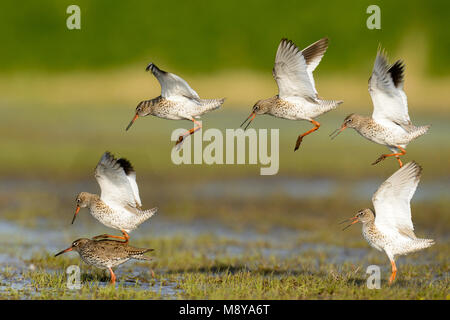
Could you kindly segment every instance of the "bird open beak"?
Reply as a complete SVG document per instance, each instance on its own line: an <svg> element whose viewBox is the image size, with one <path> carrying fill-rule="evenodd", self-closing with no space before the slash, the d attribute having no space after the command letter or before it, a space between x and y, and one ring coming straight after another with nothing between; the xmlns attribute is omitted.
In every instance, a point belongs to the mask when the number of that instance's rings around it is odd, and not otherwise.
<svg viewBox="0 0 450 320"><path fill-rule="evenodd" d="M60 253L55 254L54 258L55 257L59 255L73 250L73 247L70 247L66 249L59 252Z"/></svg>
<svg viewBox="0 0 450 320"><path fill-rule="evenodd" d="M246 130L250 124L254 119L256 117L256 113L254 112L252 112L249 116L240 126L241 128L250 118L250 120L247 124L244 130Z"/></svg>
<svg viewBox="0 0 450 320"><path fill-rule="evenodd" d="M356 216L345 220L338 224L341 224L352 221L352 222L343 229L341 230L343 231L345 230L352 225L358 222L359 222L359 218Z"/></svg>
<svg viewBox="0 0 450 320"><path fill-rule="evenodd" d="M343 130L347 128L346 124L344 123L342 126L334 131L329 135L331 138L332 139L336 138Z"/></svg>
<svg viewBox="0 0 450 320"><path fill-rule="evenodd" d="M80 211L80 206L77 205L77 207L73 218L72 223L73 224L79 211Z"/></svg>
<svg viewBox="0 0 450 320"><path fill-rule="evenodd" d="M129 129L138 118L139 116L136 112L136 114L129 124L126 128L126 131L130 130Z"/></svg>

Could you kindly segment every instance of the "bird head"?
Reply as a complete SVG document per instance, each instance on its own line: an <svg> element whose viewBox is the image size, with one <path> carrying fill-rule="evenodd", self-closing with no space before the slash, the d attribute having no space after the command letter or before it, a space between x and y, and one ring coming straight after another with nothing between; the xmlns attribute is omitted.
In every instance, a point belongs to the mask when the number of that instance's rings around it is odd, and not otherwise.
<svg viewBox="0 0 450 320"><path fill-rule="evenodd" d="M147 101L141 101L137 106L135 111L135 115L127 127L126 130L130 130L129 129L140 116L145 116L151 113L151 108L152 104Z"/></svg>
<svg viewBox="0 0 450 320"><path fill-rule="evenodd" d="M55 257L61 254L71 251L80 251L78 250L82 247L91 240L90 240L86 238L81 238L76 240L75 240L70 247L55 254Z"/></svg>
<svg viewBox="0 0 450 320"><path fill-rule="evenodd" d="M348 115L344 120L340 128L337 129L329 135L333 139L338 136L341 132L347 128L354 128L358 127L360 120L361 116L357 115L359 114L352 114Z"/></svg>
<svg viewBox="0 0 450 320"><path fill-rule="evenodd" d="M80 210L80 208L84 208L90 206L92 197L92 194L86 192L82 192L78 194L76 198L76 210L73 218L72 223L73 224L77 215Z"/></svg>
<svg viewBox="0 0 450 320"><path fill-rule="evenodd" d="M261 115L267 113L269 108L269 105L266 100L258 100L254 106L253 105L252 111L248 118L242 123L240 127L241 127L248 121L249 121L246 126L244 130L246 130L250 124L254 119L256 116L257 115Z"/></svg>
<svg viewBox="0 0 450 320"><path fill-rule="evenodd" d="M350 222L350 224L346 226L343 230L347 229L349 227L354 224L358 222L360 222L364 224L373 220L374 220L375 216L372 210L368 208L364 209L359 210L357 214L353 217L349 219L347 219L340 223L341 224L346 222Z"/></svg>

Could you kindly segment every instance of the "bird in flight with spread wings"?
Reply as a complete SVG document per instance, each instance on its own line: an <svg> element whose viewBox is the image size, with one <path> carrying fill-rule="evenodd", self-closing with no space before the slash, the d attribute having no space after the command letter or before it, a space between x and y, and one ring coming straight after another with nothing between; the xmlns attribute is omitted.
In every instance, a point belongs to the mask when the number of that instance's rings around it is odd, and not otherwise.
<svg viewBox="0 0 450 320"><path fill-rule="evenodd" d="M312 44L301 51L292 41L286 39L282 39L278 47L275 59L275 64L273 70L273 76L278 86L279 92L276 96L256 102L249 117L241 124L241 128L248 121L246 129L257 115L267 114L280 118L291 120L307 120L315 126L310 130L298 136L295 146L294 151L298 149L304 137L320 128L320 123L313 118L315 118L335 108L344 101L338 100L324 100L319 97L315 85L313 76L313 72L320 62L328 46L328 38L323 38Z"/></svg>
<svg viewBox="0 0 450 320"><path fill-rule="evenodd" d="M411 211L410 202L418 185L421 175L422 169L416 162L410 162L399 169L384 182L378 189L372 198L375 213L369 208L360 210L354 217L342 222L352 221L344 230L354 223L362 222L362 232L363 236L371 246L386 253L391 263L392 273L388 283L392 283L395 280L397 269L395 262L396 255L404 255L427 248L434 244L434 240L417 238L415 234L411 216Z"/></svg>
<svg viewBox="0 0 450 320"><path fill-rule="evenodd" d="M95 169L95 177L101 189L101 195L93 194L86 192L81 192L76 199L76 210L72 221L72 225L80 209L88 207L92 216L106 226L122 231L123 236L118 236L106 234L101 235L94 238L113 238L122 239L128 242L129 238L128 232L136 229L139 225L151 217L156 213L157 209L143 210L136 180L136 174L130 162L124 158L116 159L110 152L105 152L101 158Z"/></svg>
<svg viewBox="0 0 450 320"><path fill-rule="evenodd" d="M426 133L431 125L417 127L412 124L408 112L407 98L403 89L404 81L404 70L405 66L400 59L393 64L389 66L385 51L379 49L376 57L372 74L369 80L369 92L372 99L374 108L372 117L368 117L356 114L351 114L346 117L340 128L335 130L330 136L334 138L346 128L353 128L361 135L367 139L378 144L385 145L391 150L392 154L382 154L372 165L376 164L390 156L395 156L401 168L403 164L400 157L406 154L405 146L413 140Z"/></svg>
<svg viewBox="0 0 450 320"><path fill-rule="evenodd" d="M193 122L195 126L184 134L179 137L176 146L182 143L186 137L198 131L202 126L200 122L196 121L202 115L208 112L219 108L223 103L225 99L201 99L197 93L189 85L185 80L174 74L162 70L152 63L150 63L145 71L151 71L161 85L161 95L153 99L142 101L137 105L134 117L126 128L127 131L139 117L150 115L171 120L189 120Z"/></svg>

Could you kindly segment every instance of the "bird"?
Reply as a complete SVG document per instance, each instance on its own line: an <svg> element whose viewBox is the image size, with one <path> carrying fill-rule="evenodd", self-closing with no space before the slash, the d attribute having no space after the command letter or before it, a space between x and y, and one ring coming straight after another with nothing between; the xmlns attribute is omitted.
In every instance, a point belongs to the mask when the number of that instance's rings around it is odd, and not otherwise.
<svg viewBox="0 0 450 320"><path fill-rule="evenodd" d="M251 113L247 119L241 124L241 128L248 120L248 123L244 130L246 130L257 115L268 114L280 118L292 120L306 120L314 124L313 128L298 136L295 146L294 151L298 149L304 137L320 128L320 123L313 119L335 108L343 102L342 100L324 100L319 97L316 89L313 76L313 72L320 62L328 46L328 38L323 38L312 44L305 49L301 50L290 40L283 38L280 43L277 50L273 72L273 76L278 86L278 94L270 98L257 101L253 108Z"/></svg>
<svg viewBox="0 0 450 320"><path fill-rule="evenodd" d="M154 215L157 211L156 207L149 210L143 210L136 181L136 174L130 162L124 158L116 159L111 153L107 151L102 156L95 169L95 177L101 189L101 195L93 194L86 192L79 193L76 198L76 210L72 220L73 225L80 208L89 208L91 215L103 224L108 227L120 230L124 236L119 236L104 234L94 238L113 238L122 239L127 243L129 239L128 233L136 228L142 223Z"/></svg>
<svg viewBox="0 0 450 320"><path fill-rule="evenodd" d="M172 73L167 72L159 69L155 64L151 63L147 66L146 71L151 71L159 82L161 87L161 95L153 99L142 101L137 105L134 117L126 128L127 131L139 117L151 115L161 118L172 120L189 120L194 123L194 127L178 138L176 145L180 144L188 136L202 128L202 124L196 120L206 113L219 108L224 103L225 99L201 99L197 93L191 88L187 82L180 77Z"/></svg>
<svg viewBox="0 0 450 320"><path fill-rule="evenodd" d="M422 168L416 163L412 161L400 168L385 181L378 189L373 196L372 200L375 212L368 208L360 210L355 216L342 222L351 222L344 230L350 226L358 222L362 222L362 234L366 241L373 247L380 251L384 251L390 260L392 271L389 281L389 285L395 280L397 271L395 260L396 256L409 254L429 247L434 244L434 240L417 238L414 232L414 228L411 217L411 211L410 202L418 185L422 172Z"/></svg>
<svg viewBox="0 0 450 320"><path fill-rule="evenodd" d="M368 88L372 100L374 109L371 117L364 116L354 113L347 116L344 120L340 128L330 134L332 140L346 128L352 128L365 138L371 141L388 147L392 153L388 154L383 154L371 165L374 165L387 158L392 156L396 158L400 167L404 165L399 157L406 154L405 146L413 140L425 134L431 126L429 125L416 127L412 123L409 116L408 111L407 97L403 89L404 85L404 75L405 65L402 60L398 60L393 64L389 66L386 52L379 47L376 57L371 77L370 76Z"/></svg>
<svg viewBox="0 0 450 320"><path fill-rule="evenodd" d="M121 241L103 239L99 240L93 240L85 238L81 238L74 241L70 247L55 254L55 257L61 254L71 251L76 251L84 262L89 265L102 269L108 269L111 277L111 284L115 284L116 277L112 269L113 268L122 264L131 259L144 260L150 261L152 259L143 254L154 250L153 249L137 248L131 246Z"/></svg>

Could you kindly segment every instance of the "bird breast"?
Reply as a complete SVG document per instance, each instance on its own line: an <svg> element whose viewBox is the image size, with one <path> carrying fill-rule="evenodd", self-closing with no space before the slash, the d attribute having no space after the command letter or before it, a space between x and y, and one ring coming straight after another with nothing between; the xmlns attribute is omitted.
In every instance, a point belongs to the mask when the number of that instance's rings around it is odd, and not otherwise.
<svg viewBox="0 0 450 320"><path fill-rule="evenodd" d="M363 224L362 232L363 236L369 244L370 245L378 250L382 251L384 248L386 244L387 240L385 235L384 235L376 229L374 224L369 222L370 223L367 223Z"/></svg>
<svg viewBox="0 0 450 320"><path fill-rule="evenodd" d="M278 99L280 98L274 100L269 109L268 113L276 117L290 120L294 120L307 119L309 118L306 111L305 104L309 102L301 98Z"/></svg>

